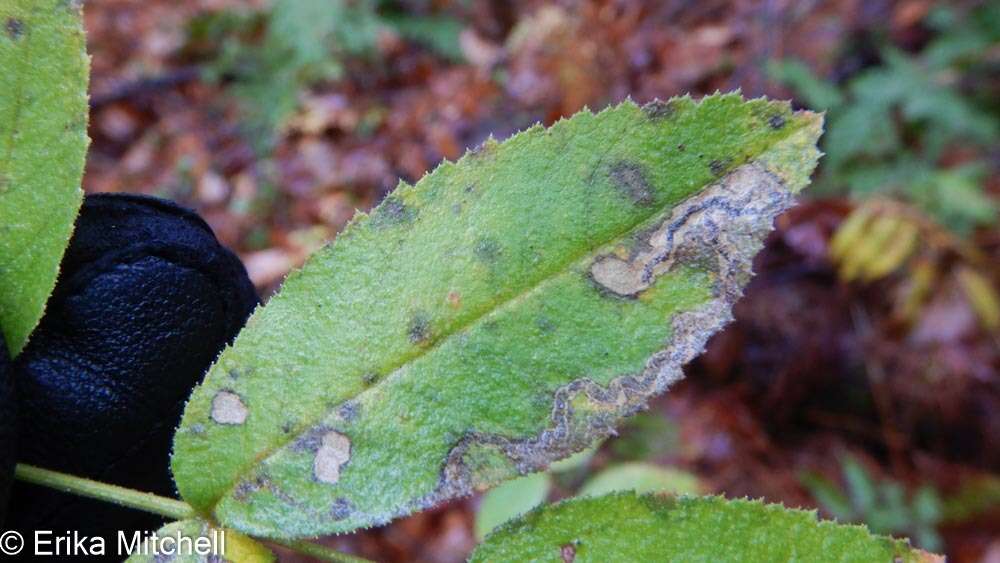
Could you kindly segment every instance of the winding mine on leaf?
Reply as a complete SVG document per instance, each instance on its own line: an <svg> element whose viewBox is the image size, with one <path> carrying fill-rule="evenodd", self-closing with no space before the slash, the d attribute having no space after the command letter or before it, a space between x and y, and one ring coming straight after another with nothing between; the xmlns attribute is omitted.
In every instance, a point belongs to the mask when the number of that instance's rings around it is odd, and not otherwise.
<svg viewBox="0 0 1000 563"><path fill-rule="evenodd" d="M681 367L700 353L708 337L729 321L731 308L751 274L751 262L777 215L790 206L816 164L821 117L781 103L729 94L637 106L629 101L595 115L586 110L547 129L536 126L500 144L492 140L455 163L444 163L414 186L402 185L369 216L360 216L338 238L287 279L280 293L256 313L192 396L176 438L172 468L183 498L222 524L256 536L290 538L342 532L373 525L547 466L612 433L616 425L682 376ZM216 402L236 395L251 414L238 417Z"/></svg>

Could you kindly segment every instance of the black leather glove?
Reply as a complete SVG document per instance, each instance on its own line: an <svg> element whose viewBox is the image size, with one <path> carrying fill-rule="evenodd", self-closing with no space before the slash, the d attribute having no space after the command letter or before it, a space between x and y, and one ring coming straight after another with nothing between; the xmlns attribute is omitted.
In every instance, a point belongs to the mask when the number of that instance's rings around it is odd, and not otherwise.
<svg viewBox="0 0 1000 563"><path fill-rule="evenodd" d="M226 343L234 338L259 300L240 260L217 241L207 224L194 213L163 200L133 195L96 195L86 197L45 315L14 366L18 415L18 461L166 496L176 495L168 468L172 437L187 398ZM153 530L162 523L162 518L20 482L13 484L7 526L29 536L37 529L104 536L108 552L116 552L116 531Z"/></svg>

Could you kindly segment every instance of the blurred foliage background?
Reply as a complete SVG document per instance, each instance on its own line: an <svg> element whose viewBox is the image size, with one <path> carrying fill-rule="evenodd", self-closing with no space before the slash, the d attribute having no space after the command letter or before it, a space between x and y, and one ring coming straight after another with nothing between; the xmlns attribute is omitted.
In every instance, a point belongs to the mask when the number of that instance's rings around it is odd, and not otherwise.
<svg viewBox="0 0 1000 563"><path fill-rule="evenodd" d="M375 529L326 541L342 550L385 561L463 561L477 539L495 525L543 501L622 488L759 497L818 510L826 517L867 524L876 532L910 536L920 547L947 552L952 561L1000 561L1000 184L1000 2L909 0L558 0L146 0L89 0L85 11L93 62L91 138L85 190L148 192L180 201L203 214L224 242L239 252L263 295L271 294L286 273L341 230L357 209L369 209L404 179L413 182L444 159L455 159L493 134L501 139L538 121L548 124L588 106L597 109L630 96L637 101L742 88L744 95L790 98L796 106L827 111L826 154L802 205L779 219L733 322L688 369L688 378L603 445L488 493Z"/></svg>

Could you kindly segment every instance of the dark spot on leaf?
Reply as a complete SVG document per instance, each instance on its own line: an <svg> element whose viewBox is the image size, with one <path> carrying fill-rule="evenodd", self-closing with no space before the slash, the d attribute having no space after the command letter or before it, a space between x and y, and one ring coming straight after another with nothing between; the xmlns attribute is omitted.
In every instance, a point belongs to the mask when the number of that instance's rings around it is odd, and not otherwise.
<svg viewBox="0 0 1000 563"><path fill-rule="evenodd" d="M782 128L785 124L785 119L782 115L776 114L771 117L768 121L770 127L777 130Z"/></svg>
<svg viewBox="0 0 1000 563"><path fill-rule="evenodd" d="M684 152L686 149L685 143L684 145L683 143L677 145L677 150L681 152Z"/></svg>
<svg viewBox="0 0 1000 563"><path fill-rule="evenodd" d="M575 561L576 551L575 547L571 544L567 544L560 547L560 554L561 558L564 563L572 563Z"/></svg>
<svg viewBox="0 0 1000 563"><path fill-rule="evenodd" d="M367 385L371 385L375 383L379 378L379 374L374 372L370 372L363 375L362 378L363 383Z"/></svg>
<svg viewBox="0 0 1000 563"><path fill-rule="evenodd" d="M659 100L655 100L644 105L642 109L646 116L653 121L658 121L671 118L676 114L677 109L673 101L664 102Z"/></svg>
<svg viewBox="0 0 1000 563"><path fill-rule="evenodd" d="M348 517L353 509L351 502L345 498L338 498L332 504L330 512L331 517L335 520L342 520Z"/></svg>
<svg viewBox="0 0 1000 563"><path fill-rule="evenodd" d="M81 133L86 130L87 124L87 120L86 116L77 116L72 119L65 124L64 130L68 132L76 131Z"/></svg>
<svg viewBox="0 0 1000 563"><path fill-rule="evenodd" d="M546 334L550 333L554 331L556 327L552 320L547 317L543 315L536 318L536 322L535 323L540 332Z"/></svg>
<svg viewBox="0 0 1000 563"><path fill-rule="evenodd" d="M481 238L476 244L474 250L475 256L482 261L490 264L494 263L500 258L501 250L500 244L495 240L491 238Z"/></svg>
<svg viewBox="0 0 1000 563"><path fill-rule="evenodd" d="M233 498L238 502L246 502L249 496L254 490L250 484L246 482L242 482L236 486L233 492Z"/></svg>
<svg viewBox="0 0 1000 563"><path fill-rule="evenodd" d="M389 196L383 202L373 213L371 219L373 227L380 228L384 228L404 224L412 223L415 219L417 215L417 211L413 208L406 205L398 198L394 196Z"/></svg>
<svg viewBox="0 0 1000 563"><path fill-rule="evenodd" d="M323 435L332 429L324 425L319 425L309 429L300 435L292 445L291 449L296 452L306 452L315 453L320 447Z"/></svg>
<svg viewBox="0 0 1000 563"><path fill-rule="evenodd" d="M712 161L709 165L710 170L714 176L722 176L727 170L731 162L729 159L721 160L716 159Z"/></svg>
<svg viewBox="0 0 1000 563"><path fill-rule="evenodd" d="M341 405L338 411L339 416L346 422L351 422L357 418L360 413L360 404L356 401L347 401Z"/></svg>
<svg viewBox="0 0 1000 563"><path fill-rule="evenodd" d="M419 344L428 340L430 336L430 322L425 313L421 312L416 312L411 318L408 330L408 334L410 342L415 344Z"/></svg>
<svg viewBox="0 0 1000 563"><path fill-rule="evenodd" d="M243 480L234 488L233 497L237 502L246 502L251 494L267 487L270 480L266 474L261 474L249 480Z"/></svg>
<svg viewBox="0 0 1000 563"><path fill-rule="evenodd" d="M627 161L621 161L612 166L610 176L617 188L636 205L646 206L653 203L653 190L642 167L638 164Z"/></svg>
<svg viewBox="0 0 1000 563"><path fill-rule="evenodd" d="M7 19L5 26L6 30L9 37L14 40L20 39L24 33L24 25L22 21L16 18L11 17Z"/></svg>

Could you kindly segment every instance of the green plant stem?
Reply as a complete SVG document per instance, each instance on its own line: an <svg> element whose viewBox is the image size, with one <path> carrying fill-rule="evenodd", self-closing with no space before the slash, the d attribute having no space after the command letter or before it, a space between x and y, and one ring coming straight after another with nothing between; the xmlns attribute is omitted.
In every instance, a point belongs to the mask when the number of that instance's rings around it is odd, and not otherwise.
<svg viewBox="0 0 1000 563"><path fill-rule="evenodd" d="M92 498L159 515L175 520L197 517L195 510L185 502L110 484L24 464L17 464L15 468L15 478L22 481L85 497ZM366 559L342 553L308 541L284 541L270 540L273 543L320 560L341 563L372 563Z"/></svg>
<svg viewBox="0 0 1000 563"><path fill-rule="evenodd" d="M190 505L181 501L110 484L70 475L25 464L18 464L15 469L15 479L86 497L97 499L179 520L197 516Z"/></svg>
<svg viewBox="0 0 1000 563"><path fill-rule="evenodd" d="M373 563L371 560L348 554L336 551L319 544L304 540L294 541L268 540L269 542L292 550L319 560L338 563Z"/></svg>

